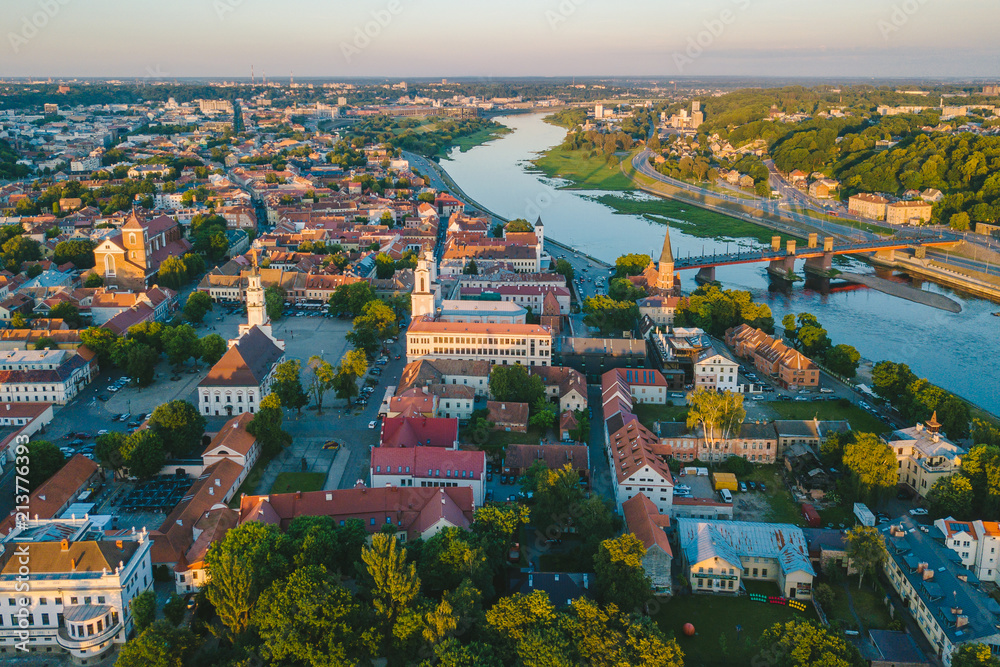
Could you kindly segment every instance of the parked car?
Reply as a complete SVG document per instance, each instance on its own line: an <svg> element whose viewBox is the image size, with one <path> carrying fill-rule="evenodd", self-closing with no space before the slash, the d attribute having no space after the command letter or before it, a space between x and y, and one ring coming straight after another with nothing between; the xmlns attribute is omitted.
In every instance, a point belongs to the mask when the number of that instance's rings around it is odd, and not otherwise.
<svg viewBox="0 0 1000 667"><path fill-rule="evenodd" d="M327 450L339 450L340 445L337 441L333 440L329 440L323 444L322 449Z"/></svg>
<svg viewBox="0 0 1000 667"><path fill-rule="evenodd" d="M834 389L824 387L819 389L820 392L826 394L830 394L834 393Z"/></svg>
<svg viewBox="0 0 1000 667"><path fill-rule="evenodd" d="M740 483L739 481L739 488L740 492L746 493L748 490L746 483L741 481Z"/></svg>
<svg viewBox="0 0 1000 667"><path fill-rule="evenodd" d="M99 436L106 435L109 431L106 429L102 429L97 432L98 437Z"/></svg>
<svg viewBox="0 0 1000 667"><path fill-rule="evenodd" d="M756 491L756 483L752 481L750 481L746 483L750 492Z"/></svg>
<svg viewBox="0 0 1000 667"><path fill-rule="evenodd" d="M758 483L759 491L762 492L766 492L766 486L763 482L759 482L761 483Z"/></svg>
<svg viewBox="0 0 1000 667"><path fill-rule="evenodd" d="M923 516L928 514L928 510L924 508L918 508L914 508L909 510L909 514L912 516Z"/></svg>

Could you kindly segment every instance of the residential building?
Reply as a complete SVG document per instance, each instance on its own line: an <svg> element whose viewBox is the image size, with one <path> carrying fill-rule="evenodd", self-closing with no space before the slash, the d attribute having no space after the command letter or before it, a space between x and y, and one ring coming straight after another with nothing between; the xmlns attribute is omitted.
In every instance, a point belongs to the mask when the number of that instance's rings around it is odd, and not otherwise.
<svg viewBox="0 0 1000 667"><path fill-rule="evenodd" d="M538 325L514 324L454 323L433 320L427 317L421 317L413 321L407 331L407 363L422 359L439 359L456 358L470 360L481 360L504 365L519 363L526 366L551 365L552 335L550 330Z"/></svg>
<svg viewBox="0 0 1000 667"><path fill-rule="evenodd" d="M885 542L888 557L884 564L884 574L941 662L950 667L954 651L966 644L982 643L988 647L993 655L1000 654L1000 607L982 588L972 572L959 562L951 549L941 543L941 537L936 538L926 526L921 526L912 517L904 516L879 528Z"/></svg>
<svg viewBox="0 0 1000 667"><path fill-rule="evenodd" d="M820 371L817 365L804 355L760 330L744 324L725 331L725 343L735 350L736 356L752 360L756 369L777 380L778 384L787 389L799 389L819 386Z"/></svg>
<svg viewBox="0 0 1000 667"><path fill-rule="evenodd" d="M481 506L484 502L486 464L484 451L458 450L420 446L411 448L394 448L372 447L370 459L370 482L373 489L389 486L396 487L467 487L472 490L475 506Z"/></svg>
<svg viewBox="0 0 1000 667"><path fill-rule="evenodd" d="M739 364L729 356L729 354L713 346L702 351L699 355L693 366L695 389L705 389L721 391L737 391L739 381L738 376Z"/></svg>
<svg viewBox="0 0 1000 667"><path fill-rule="evenodd" d="M670 517L660 514L655 504L642 492L624 503L622 509L626 526L643 544L646 550L642 560L643 569L651 581L654 595L672 595L672 571L673 553L665 530L670 528Z"/></svg>
<svg viewBox="0 0 1000 667"><path fill-rule="evenodd" d="M95 267L94 271L102 275L106 288L141 291L152 285L162 262L169 256L181 256L191 249L191 244L183 238L179 224L167 216L161 216L148 220L133 212L121 227L119 234L105 239L94 249Z"/></svg>
<svg viewBox="0 0 1000 667"><path fill-rule="evenodd" d="M811 599L813 578L816 574L811 564L806 540L802 529L789 524L764 523L743 521L707 521L681 518L676 520L679 543L684 565L683 570L695 593L707 593L737 595L741 589L743 580L768 581L777 585L781 595L793 599Z"/></svg>
<svg viewBox="0 0 1000 667"><path fill-rule="evenodd" d="M889 201L885 198L880 196L867 193L860 193L849 197L848 208L849 213L855 215L874 220L885 220Z"/></svg>
<svg viewBox="0 0 1000 667"><path fill-rule="evenodd" d="M83 347L80 352L61 350L13 350L0 352L0 402L18 403L23 402L66 404L88 385L98 372L96 355Z"/></svg>
<svg viewBox="0 0 1000 667"><path fill-rule="evenodd" d="M525 403L488 401L486 405L488 412L487 420L494 424L493 429L500 431L527 433L529 413L529 405Z"/></svg>
<svg viewBox="0 0 1000 667"><path fill-rule="evenodd" d="M562 337L556 340L551 365L570 367L582 373L588 382L599 383L603 374L610 369L622 368L627 369L639 369L648 367L646 341L640 339L588 338Z"/></svg>
<svg viewBox="0 0 1000 667"><path fill-rule="evenodd" d="M556 471L568 466L580 476L581 482L589 488L590 480L590 470L589 449L587 445L559 443L555 444L543 443L538 445L524 444L511 444L507 445L501 465L502 474L509 475L518 478L537 462L542 462L548 469Z"/></svg>
<svg viewBox="0 0 1000 667"><path fill-rule="evenodd" d="M455 418L399 417L391 417L383 420L380 436L380 447L403 447L410 448L418 446L436 447L450 449L458 449L458 440L459 420Z"/></svg>
<svg viewBox="0 0 1000 667"><path fill-rule="evenodd" d="M903 225L921 225L930 222L932 213L932 204L926 202L922 200L912 200L895 202L887 206L886 215L886 222L890 224Z"/></svg>
<svg viewBox="0 0 1000 667"><path fill-rule="evenodd" d="M898 463L899 483L907 486L917 493L920 497L925 498L938 480L951 476L960 469L962 458L968 451L950 441L940 431L941 425L936 421L936 411L927 422L913 427L892 431L886 441L895 454Z"/></svg>
<svg viewBox="0 0 1000 667"><path fill-rule="evenodd" d="M962 561L963 565L975 574L980 581L1000 581L1000 525L995 521L960 521L949 517L934 522L934 527L941 532L941 538L945 546L955 552Z"/></svg>
<svg viewBox="0 0 1000 667"><path fill-rule="evenodd" d="M3 622L0 626L0 655L7 655L11 660L24 653L16 646L25 644L31 653L67 653L75 664L89 664L106 655L117 645L124 644L134 629L130 604L133 598L149 589L153 583L150 555L151 542L144 530L131 539L111 540L82 528L68 537L56 536L54 540L8 542L0 546L0 605ZM30 587L26 588L22 571L26 564L30 569ZM21 633L27 631L27 642Z"/></svg>
<svg viewBox="0 0 1000 667"><path fill-rule="evenodd" d="M7 463L15 463L16 451L16 444L40 431L52 421L53 417L52 404L38 403L11 403L7 402L0 409L0 475L5 469Z"/></svg>
<svg viewBox="0 0 1000 667"><path fill-rule="evenodd" d="M652 322L658 326L672 327L674 322L674 316L679 301L679 297L673 296L654 295L641 299L637 302L639 307L640 317L644 316L648 316Z"/></svg>
<svg viewBox="0 0 1000 667"><path fill-rule="evenodd" d="M31 517L38 519L49 519L57 517L75 501L84 490L103 479L100 469L96 463L80 454L76 454L71 458L54 474L31 493L27 504L30 509ZM13 509L10 514L0 522L0 541L16 527L16 516Z"/></svg>
<svg viewBox="0 0 1000 667"><path fill-rule="evenodd" d="M409 487L392 487L368 488L361 485L351 489L251 496L243 495L240 506L240 523L258 521L279 526L282 530L286 529L290 521L299 516L330 516L339 527L352 520L360 521L369 534L383 532L387 526L393 526L397 538L405 541L419 538L428 539L445 528L457 528L468 529L472 522L474 509L473 490L467 486L427 488Z"/></svg>
<svg viewBox="0 0 1000 667"><path fill-rule="evenodd" d="M388 412L386 416L390 418L401 417L436 417L444 415L438 415L437 396L431 393L427 387L415 387L410 389L399 392L389 400Z"/></svg>
<svg viewBox="0 0 1000 667"><path fill-rule="evenodd" d="M403 369L397 389L397 395L414 387L425 387L432 388L437 385L471 387L477 397L485 397L489 395L489 384L490 362L482 360L444 359L421 359L407 364ZM532 367L533 372L541 367Z"/></svg>
<svg viewBox="0 0 1000 667"><path fill-rule="evenodd" d="M253 417L252 413L244 412L228 420L218 433L216 433L204 450L201 456L203 464L206 468L225 459L233 461L245 469L238 481L240 485L259 458L261 447L256 437L246 430Z"/></svg>
<svg viewBox="0 0 1000 667"><path fill-rule="evenodd" d="M587 385L584 376L578 371L572 368L556 366L529 367L529 375L541 377L546 391L547 398L558 403L560 412L570 412L587 409Z"/></svg>

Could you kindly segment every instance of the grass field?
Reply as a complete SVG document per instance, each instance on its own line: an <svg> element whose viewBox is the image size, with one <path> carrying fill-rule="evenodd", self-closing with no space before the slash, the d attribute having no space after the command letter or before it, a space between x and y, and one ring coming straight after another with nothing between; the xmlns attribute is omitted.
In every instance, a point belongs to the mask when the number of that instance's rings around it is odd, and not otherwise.
<svg viewBox="0 0 1000 667"><path fill-rule="evenodd" d="M676 597L664 603L660 611L653 617L665 634L676 637L685 655L684 663L687 667L749 665L760 650L756 642L763 632L773 624L796 620L816 619L811 605L806 612L798 612L788 607L755 602L746 597L735 598L711 595ZM692 623L696 631L696 636L688 637L682 633L684 623ZM775 585L766 585L766 589L755 591L777 595L779 591ZM738 635L737 626L742 627Z"/></svg>
<svg viewBox="0 0 1000 667"><path fill-rule="evenodd" d="M278 475L271 487L270 493L286 493L298 491L304 491L302 492L321 490L326 479L326 475L322 473L294 472L283 472Z"/></svg>
<svg viewBox="0 0 1000 667"><path fill-rule="evenodd" d="M461 152L466 152L471 149L478 146L489 142L511 132L509 128L504 127L493 129L484 129L467 136L454 138L453 146L458 147Z"/></svg>
<svg viewBox="0 0 1000 667"><path fill-rule="evenodd" d="M844 582L828 582L835 595L834 601L830 609L824 609L829 619L837 619L845 623L848 628L858 630L858 618L864 627L864 631L872 629L887 629L892 620L886 607L883 603L879 594L872 588L871 575L858 589L858 580L856 576L849 578L845 587ZM857 615L852 614L850 604L853 604L854 611Z"/></svg>
<svg viewBox="0 0 1000 667"><path fill-rule="evenodd" d="M547 177L569 180L568 189L582 189L630 191L635 189L632 180L620 171L618 164L609 165L602 156L588 157L589 151L574 151L555 146L533 162Z"/></svg>
<svg viewBox="0 0 1000 667"><path fill-rule="evenodd" d="M796 420L811 419L816 416L821 420L848 420L855 432L882 433L890 429L885 423L854 405L843 406L837 401L809 402L782 401L764 404L774 411L782 419Z"/></svg>
<svg viewBox="0 0 1000 667"><path fill-rule="evenodd" d="M636 403L634 406L634 412L644 426L652 430L655 421L671 421L682 422L686 421L688 409L686 405L669 406L644 403Z"/></svg>
<svg viewBox="0 0 1000 667"><path fill-rule="evenodd" d="M608 194L593 198L621 214L630 214L642 216L651 221L661 224L667 224L689 235L700 238L733 239L751 238L763 244L769 244L775 232L755 224L674 200L660 198L639 200ZM782 244L792 236L782 235Z"/></svg>

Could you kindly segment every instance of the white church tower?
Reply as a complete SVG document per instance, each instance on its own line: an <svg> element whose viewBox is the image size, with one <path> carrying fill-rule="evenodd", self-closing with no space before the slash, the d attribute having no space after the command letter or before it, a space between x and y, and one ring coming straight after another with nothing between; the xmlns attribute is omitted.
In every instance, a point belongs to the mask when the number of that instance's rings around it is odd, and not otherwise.
<svg viewBox="0 0 1000 667"><path fill-rule="evenodd" d="M419 260L414 273L414 288L411 298L411 318L415 319L427 315L433 316L434 312L435 300L431 287L432 277L431 272L435 270L433 260L429 262L426 256Z"/></svg>
<svg viewBox="0 0 1000 667"><path fill-rule="evenodd" d="M247 323L239 325L238 337L229 341L229 347L233 345L249 331L256 326L283 350L284 342L274 338L270 321L266 310L265 294L259 269L257 251L252 252L253 264L246 291Z"/></svg>

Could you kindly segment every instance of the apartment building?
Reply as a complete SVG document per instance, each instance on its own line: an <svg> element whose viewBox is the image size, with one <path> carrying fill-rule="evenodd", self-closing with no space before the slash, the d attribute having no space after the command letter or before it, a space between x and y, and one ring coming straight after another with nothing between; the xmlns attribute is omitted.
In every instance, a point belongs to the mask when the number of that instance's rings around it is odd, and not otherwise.
<svg viewBox="0 0 1000 667"><path fill-rule="evenodd" d="M928 223L931 219L932 211L932 205L922 200L916 200L912 201L905 201L895 202L887 206L886 213L886 220L889 224L906 225L920 225Z"/></svg>
<svg viewBox="0 0 1000 667"><path fill-rule="evenodd" d="M725 331L725 343L734 349L737 356L751 360L757 370L777 380L779 385L787 389L799 389L819 386L820 371L817 365L804 355L760 330L744 324Z"/></svg>
<svg viewBox="0 0 1000 667"><path fill-rule="evenodd" d="M968 451L952 442L940 432L941 425L936 421L936 411L927 422L905 429L894 430L885 440L895 453L898 463L899 483L907 486L917 493L920 497L925 498L938 480L951 476L960 469L962 458Z"/></svg>
<svg viewBox="0 0 1000 667"><path fill-rule="evenodd" d="M942 663L950 667L954 651L966 644L983 643L993 655L1000 654L1000 608L971 576L969 569L955 558L954 548L943 543L936 530L921 525L906 515L880 528L888 555L883 567L885 575Z"/></svg>
<svg viewBox="0 0 1000 667"><path fill-rule="evenodd" d="M86 355L66 350L10 350L0 354L0 403L49 403L63 405L70 401L89 384L98 371L97 358L91 353Z"/></svg>
<svg viewBox="0 0 1000 667"><path fill-rule="evenodd" d="M849 198L848 212L851 214L874 220L885 220L889 201L885 198L880 196L867 193L859 193Z"/></svg>
<svg viewBox="0 0 1000 667"><path fill-rule="evenodd" d="M693 365L695 389L707 389L719 391L737 391L739 364L726 353L713 346L700 352Z"/></svg>
<svg viewBox="0 0 1000 667"><path fill-rule="evenodd" d="M521 364L527 366L551 366L552 333L548 328L537 325L516 324L458 323L435 321L426 316L413 321L407 331L407 363L421 359L445 359L454 358L486 362L499 365Z"/></svg>
<svg viewBox="0 0 1000 667"><path fill-rule="evenodd" d="M997 522L977 520L971 521L960 521L949 517L934 521L935 528L940 531L944 545L956 553L964 566L974 573L980 581L998 581L1000 575L1000 526Z"/></svg>

